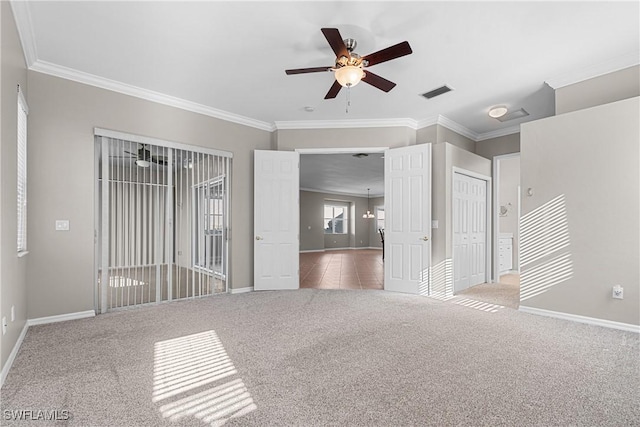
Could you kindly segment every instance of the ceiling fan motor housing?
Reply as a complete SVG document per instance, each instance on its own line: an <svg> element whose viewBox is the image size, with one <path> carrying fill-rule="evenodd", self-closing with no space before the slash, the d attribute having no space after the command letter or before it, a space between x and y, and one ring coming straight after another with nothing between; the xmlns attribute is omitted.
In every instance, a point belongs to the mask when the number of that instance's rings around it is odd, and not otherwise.
<svg viewBox="0 0 640 427"><path fill-rule="evenodd" d="M343 40L345 46L349 52L350 53L355 49L357 45L357 41L356 40L351 38L348 38Z"/></svg>

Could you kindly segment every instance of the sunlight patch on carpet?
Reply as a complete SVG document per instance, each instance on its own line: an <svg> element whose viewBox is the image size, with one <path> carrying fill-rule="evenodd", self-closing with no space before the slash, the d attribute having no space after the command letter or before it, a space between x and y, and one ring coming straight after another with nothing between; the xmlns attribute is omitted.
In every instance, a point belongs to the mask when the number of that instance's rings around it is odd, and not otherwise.
<svg viewBox="0 0 640 427"><path fill-rule="evenodd" d="M163 417L178 423L186 417L194 417L212 426L224 425L229 419L243 416L257 408L248 390L240 378L231 379L237 371L216 333L212 330L155 343L154 348L154 383L152 397L154 403L163 402L159 409Z"/></svg>
<svg viewBox="0 0 640 427"><path fill-rule="evenodd" d="M452 303L466 307L482 311L492 313L497 313L500 309L504 309L505 307L501 305L493 304L475 300L464 298L460 299L456 298L450 301Z"/></svg>

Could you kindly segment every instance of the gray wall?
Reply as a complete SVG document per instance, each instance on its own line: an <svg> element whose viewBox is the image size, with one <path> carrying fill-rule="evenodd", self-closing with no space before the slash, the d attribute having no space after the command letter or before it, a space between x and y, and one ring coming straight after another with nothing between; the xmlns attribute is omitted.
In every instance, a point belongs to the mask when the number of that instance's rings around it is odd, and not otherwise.
<svg viewBox="0 0 640 427"><path fill-rule="evenodd" d="M520 132L499 137L476 142L474 152L479 155L488 159L492 159L495 156L520 152Z"/></svg>
<svg viewBox="0 0 640 427"><path fill-rule="evenodd" d="M28 318L34 318L94 309L93 258L94 201L93 140L93 127L99 127L234 152L232 171L232 190L231 259L235 261L231 267L232 287L253 286L253 243L253 150L271 148L271 136L269 132L247 127L35 72L29 72L29 101L31 109L29 142L30 146L29 183L31 253L28 260L28 293L29 305ZM54 219L70 219L70 232L55 233Z"/></svg>
<svg viewBox="0 0 640 427"><path fill-rule="evenodd" d="M281 151L289 151L297 149L314 148L335 148L382 147L396 147L416 144L416 131L407 127L390 127L388 128L357 128L335 129L317 129L283 130L276 131L277 149Z"/></svg>
<svg viewBox="0 0 640 427"><path fill-rule="evenodd" d="M472 153L475 151L475 141L474 141L451 130L441 125L437 125L437 143L442 143L446 142L452 145Z"/></svg>
<svg viewBox="0 0 640 427"><path fill-rule="evenodd" d="M557 115L565 113L634 97L640 96L640 65L636 65L628 68L593 78L557 89L555 92L556 112Z"/></svg>
<svg viewBox="0 0 640 427"><path fill-rule="evenodd" d="M526 306L636 325L640 324L640 253L638 244L640 209L640 152L639 147L640 123L640 98L630 99L569 113L522 125L522 145L521 170L523 194L522 201L522 217L526 218L543 209L545 204L559 196L563 196L570 245L562 250L551 251L551 241L547 241L546 257L525 264L524 250L534 249L536 235L528 239L521 235L521 263L522 279L521 292L528 286L536 285L534 279L526 280L526 274L534 268L553 276L552 259L562 253L568 253L571 261L570 277L547 289L544 293L521 302L521 306ZM611 299L612 286L617 284L624 286L624 300ZM525 195L528 188L532 188L533 196ZM539 226L537 231L543 234L545 227Z"/></svg>
<svg viewBox="0 0 640 427"><path fill-rule="evenodd" d="M3 337L0 333L0 364L3 369L26 323L27 315L26 271L27 263L32 253L18 259L17 252L17 107L17 84L27 93L27 70L9 2L3 1L0 5L0 45L0 90L1 94L0 115L1 134L0 159L0 281L0 318L6 316L8 323L7 332ZM29 228L27 247L34 252L32 225L34 209L33 204L28 205L28 224ZM11 306L15 306L15 322L10 321ZM29 177L28 182L29 201L31 201L32 182ZM31 130L33 115L29 115L28 134ZM28 157L35 151L29 140ZM28 159L28 170L33 167L32 162Z"/></svg>
<svg viewBox="0 0 640 427"><path fill-rule="evenodd" d="M416 131L416 143L437 143L438 125L432 125L427 127L421 128Z"/></svg>
<svg viewBox="0 0 640 427"><path fill-rule="evenodd" d="M362 215L367 209L367 198L335 194L306 191L300 191L300 251L317 250L323 250L327 248L360 248L369 246L369 231L371 220L362 219ZM325 201L335 201L347 203L352 207L349 214L349 226L348 233L344 235L325 234L323 227L323 208Z"/></svg>
<svg viewBox="0 0 640 427"><path fill-rule="evenodd" d="M476 142L462 135L439 124L437 124L416 130L416 139L417 143L442 143L446 142L470 152L474 152L475 150Z"/></svg>

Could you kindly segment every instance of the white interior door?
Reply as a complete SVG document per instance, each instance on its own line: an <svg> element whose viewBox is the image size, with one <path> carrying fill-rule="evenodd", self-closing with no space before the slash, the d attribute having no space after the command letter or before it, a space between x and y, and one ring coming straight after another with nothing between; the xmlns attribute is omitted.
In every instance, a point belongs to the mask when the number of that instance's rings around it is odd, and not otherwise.
<svg viewBox="0 0 640 427"><path fill-rule="evenodd" d="M428 295L428 283L431 251L431 144L420 144L413 146L385 150L385 259L384 268L385 272L384 289L391 291Z"/></svg>
<svg viewBox="0 0 640 427"><path fill-rule="evenodd" d="M470 203L469 220L470 252L470 265L469 269L470 275L470 286L474 286L483 283L487 282L486 267L487 227L487 220L486 216L487 208L487 181L471 177L469 177L470 189L469 199Z"/></svg>
<svg viewBox="0 0 640 427"><path fill-rule="evenodd" d="M254 161L254 290L299 289L299 153L274 151L255 150Z"/></svg>
<svg viewBox="0 0 640 427"><path fill-rule="evenodd" d="M470 249L468 216L469 206L468 194L469 192L469 183L464 175L455 172L454 176L453 189L453 249L454 271L454 293L469 287L470 280L469 267L469 258Z"/></svg>
<svg viewBox="0 0 640 427"><path fill-rule="evenodd" d="M487 216L487 181L455 172L453 186L453 236L454 292L458 292L486 281Z"/></svg>

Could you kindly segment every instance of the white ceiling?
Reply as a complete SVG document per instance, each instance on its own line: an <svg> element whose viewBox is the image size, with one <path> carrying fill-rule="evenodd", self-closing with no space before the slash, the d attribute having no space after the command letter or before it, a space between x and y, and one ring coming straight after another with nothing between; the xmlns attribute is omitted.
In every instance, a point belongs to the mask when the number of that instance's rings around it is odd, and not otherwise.
<svg viewBox="0 0 640 427"><path fill-rule="evenodd" d="M554 115L553 88L639 63L640 48L639 25L640 3L602 1L572 2L424 2L345 1L291 2L200 1L190 2L147 1L135 2L110 1L16 1L12 3L29 68L265 129L348 125L352 123L407 123L417 128L439 122L475 140L516 132L522 122ZM345 112L347 90L343 89L335 100L323 100L333 81L331 72L285 76L285 69L332 65L335 57L320 30L323 26L338 28L344 38L356 38L358 45L356 52L366 55L407 39L414 51L411 55L370 67L371 71L398 84L387 94L363 82L352 89L349 113ZM487 116L489 107L501 104L513 109L524 108L531 116L503 123ZM447 83L454 91L428 101L418 95Z"/></svg>
<svg viewBox="0 0 640 427"><path fill-rule="evenodd" d="M352 152L348 154L301 154L300 159L300 188L308 189L337 194L343 194L361 196L367 196L367 189L370 189L370 196L375 197L384 195L384 153L369 153L365 156L355 157Z"/></svg>

